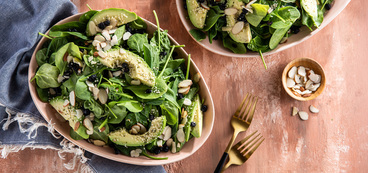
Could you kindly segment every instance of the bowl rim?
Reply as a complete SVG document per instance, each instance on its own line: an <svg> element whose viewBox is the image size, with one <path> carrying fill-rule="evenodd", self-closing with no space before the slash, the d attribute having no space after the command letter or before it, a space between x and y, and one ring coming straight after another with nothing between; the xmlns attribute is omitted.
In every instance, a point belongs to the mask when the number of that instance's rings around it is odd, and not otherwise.
<svg viewBox="0 0 368 173"><path fill-rule="evenodd" d="M188 35L196 42L201 46L207 50L220 55L228 57L245 58L256 58L260 57L258 53L256 52L247 53L243 54L238 54L234 53L229 50L227 51L229 52L224 52L220 50L217 50L214 48L206 46L205 44L196 40L189 32L190 29L195 29L191 22L187 22L191 20L186 20L187 12L182 6L183 2L183 0L176 0L176 5L178 14L182 24L184 27ZM293 44L289 44L285 46L280 46L280 45L276 48L268 52L263 53L262 52L263 56L271 55L282 51L295 46L305 41L313 36L325 27L342 12L345 7L349 4L351 0L343 0L343 3L339 6L335 7L339 9L337 9L337 13L332 14L332 18L324 19L320 27L316 29L311 32L306 36L301 39L294 41ZM205 40L206 38L207 40L207 34L206 36Z"/></svg>
<svg viewBox="0 0 368 173"><path fill-rule="evenodd" d="M205 100L207 103L209 110L206 111L212 112L212 117L207 121L212 122L207 125L209 129L207 135L203 135L201 137L203 141L200 144L193 148L191 152L180 157L176 159L170 159L170 157L166 160L159 160L147 159L147 162L143 162L138 160L134 162L135 158L120 154L119 157L114 157L109 155L104 151L96 151L89 147L80 146L78 141L71 138L69 134L65 134L61 133L59 128L55 127L54 128L58 133L78 147L88 151L99 156L112 160L120 162L125 163L136 165L147 166L154 166L167 164L176 162L184 159L191 156L201 148L208 139L211 134L214 125L215 117L215 107L211 93L207 84L203 76L193 59L190 59L191 72L194 69L195 72L200 74L204 85L202 85L201 89L203 88L206 90L203 92L208 92L208 98ZM35 89L35 81L31 82L32 77L32 68L28 68L28 87L31 95L32 101L36 100L40 100L35 92L31 90ZM36 62L36 66L38 67L35 57L37 50L39 50L47 39L48 38L42 37L38 42L36 47L33 53L30 61L30 65ZM61 20L56 23L55 25L61 24L69 20L75 21L74 17L75 18L80 17L83 13L77 13ZM53 124L51 119L44 114L40 105L35 103L36 108L42 116L49 124ZM183 47L179 47L180 51L187 56L183 58L187 62L188 58L188 54ZM157 25L141 17L147 24L148 26L152 25L151 26L157 29ZM175 39L170 35L168 33L168 36L173 45L179 45ZM45 33L45 35L49 33L50 29ZM177 153L169 153L172 154L179 154ZM162 32L163 30L161 27L160 29ZM137 158L144 158L141 156ZM33 69L35 70L38 68Z"/></svg>
<svg viewBox="0 0 368 173"><path fill-rule="evenodd" d="M311 58L301 57L303 58L297 58L288 63L284 68L283 72L282 73L282 79L281 77L283 87L286 93L291 97L299 101L307 101L312 100L316 98L324 91L326 84L326 78L323 66L320 64L315 60ZM286 85L286 81L288 73L288 71L294 66L292 65L296 62L312 62L316 67L320 69L322 73L320 74L322 78L321 81L321 87L320 87L309 97L305 97L307 98L297 96L292 93L291 89L289 89Z"/></svg>

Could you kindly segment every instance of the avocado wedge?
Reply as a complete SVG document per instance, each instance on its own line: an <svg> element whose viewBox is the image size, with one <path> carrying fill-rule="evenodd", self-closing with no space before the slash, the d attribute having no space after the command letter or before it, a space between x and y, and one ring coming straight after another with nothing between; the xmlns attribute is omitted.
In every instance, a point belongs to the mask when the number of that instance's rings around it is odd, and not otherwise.
<svg viewBox="0 0 368 173"><path fill-rule="evenodd" d="M228 8L234 8L238 10L239 11L235 14L226 16L227 23L227 27L229 28L233 28L236 23L238 22L237 19L240 14L241 14L243 6L245 6L243 2L238 0L228 0L227 5ZM230 30L231 31L228 31L230 37L235 41L241 43L249 43L252 38L251 32L250 28L249 23L244 23L244 27L243 28L239 33L235 34Z"/></svg>
<svg viewBox="0 0 368 173"><path fill-rule="evenodd" d="M109 24L113 25L111 21L113 20L116 21L115 26L120 26L127 23L131 22L137 19L138 19L138 17L135 13L128 11L124 9L113 8L109 8L109 9L102 10L94 14L89 21L87 25L86 32L87 36L93 36L97 34L101 29L98 25L102 23Z"/></svg>
<svg viewBox="0 0 368 173"><path fill-rule="evenodd" d="M189 18L192 23L195 27L199 29L203 29L205 24L207 14L208 10L202 7L201 6L198 2L197 0L186 0L187 7Z"/></svg>
<svg viewBox="0 0 368 173"><path fill-rule="evenodd" d="M143 146L152 142L159 137L162 133L166 125L166 117L164 116L160 116L162 117L158 117L153 120L152 119L151 125L147 132L143 134L139 135L133 135L131 134L124 128L114 131L108 134L110 140L116 144L120 145L129 146Z"/></svg>

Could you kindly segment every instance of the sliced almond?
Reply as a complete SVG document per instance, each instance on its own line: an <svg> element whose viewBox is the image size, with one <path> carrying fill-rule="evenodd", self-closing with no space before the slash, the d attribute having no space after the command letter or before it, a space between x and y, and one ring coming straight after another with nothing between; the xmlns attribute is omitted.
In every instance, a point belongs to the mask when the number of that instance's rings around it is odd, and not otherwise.
<svg viewBox="0 0 368 173"><path fill-rule="evenodd" d="M307 90L311 89L312 85L313 87L313 82L310 80L308 80L305 85L305 89L309 89Z"/></svg>
<svg viewBox="0 0 368 173"><path fill-rule="evenodd" d="M297 107L293 107L292 112L292 116L296 116L294 115L298 114L299 110Z"/></svg>
<svg viewBox="0 0 368 173"><path fill-rule="evenodd" d="M81 119L83 115L83 113L81 109L77 109L76 111L76 115L74 115L78 118L76 119Z"/></svg>
<svg viewBox="0 0 368 173"><path fill-rule="evenodd" d="M123 35L123 40L128 40L132 34L129 32L125 32Z"/></svg>
<svg viewBox="0 0 368 173"><path fill-rule="evenodd" d="M115 77L116 77L121 75L122 73L122 71L118 70L120 71L116 71L111 74Z"/></svg>
<svg viewBox="0 0 368 173"><path fill-rule="evenodd" d="M131 83L133 85L140 85L141 84L140 80L132 80Z"/></svg>
<svg viewBox="0 0 368 173"><path fill-rule="evenodd" d="M305 91L305 88L304 87L300 87L299 89L301 92Z"/></svg>
<svg viewBox="0 0 368 173"><path fill-rule="evenodd" d="M315 91L320 87L320 83L312 85L310 89L311 91Z"/></svg>
<svg viewBox="0 0 368 173"><path fill-rule="evenodd" d="M314 105L310 105L309 110L311 111L309 112L315 113L319 113L319 109L317 109Z"/></svg>
<svg viewBox="0 0 368 173"><path fill-rule="evenodd" d="M172 142L171 147L172 145L171 150L171 152L174 153L176 153L176 143L174 142Z"/></svg>
<svg viewBox="0 0 368 173"><path fill-rule="evenodd" d="M65 100L63 104L63 107L65 107L69 106L70 103L69 100Z"/></svg>
<svg viewBox="0 0 368 173"><path fill-rule="evenodd" d="M108 99L108 95L106 91L106 90L101 88L100 90L99 88L98 98L101 103L102 104L106 104L106 103Z"/></svg>
<svg viewBox="0 0 368 173"><path fill-rule="evenodd" d="M92 90L94 98L96 101L98 99L99 91L100 90L96 87L93 87Z"/></svg>
<svg viewBox="0 0 368 173"><path fill-rule="evenodd" d="M237 13L239 11L235 8L228 8L224 10L224 13L227 15L233 15Z"/></svg>
<svg viewBox="0 0 368 173"><path fill-rule="evenodd" d="M189 87L193 84L192 81L193 80L184 80L182 81L178 84L179 89L180 88L185 88Z"/></svg>
<svg viewBox="0 0 368 173"><path fill-rule="evenodd" d="M293 66L289 71L288 73L288 77L292 79L294 79L295 75L297 72L297 67Z"/></svg>
<svg viewBox="0 0 368 173"><path fill-rule="evenodd" d="M51 95L55 95L56 93L56 91L54 89L50 88L49 91Z"/></svg>
<svg viewBox="0 0 368 173"><path fill-rule="evenodd" d="M303 111L299 111L299 113L298 113L300 118L303 120L308 120L308 113Z"/></svg>
<svg viewBox="0 0 368 173"><path fill-rule="evenodd" d="M196 73L194 76L194 79L193 79L195 83L198 83L201 78L201 77L200 73Z"/></svg>
<svg viewBox="0 0 368 173"><path fill-rule="evenodd" d="M105 48L107 45L107 43L105 42L101 42L100 44L101 48Z"/></svg>
<svg viewBox="0 0 368 173"><path fill-rule="evenodd" d="M98 132L104 132L106 129L106 127L104 126L98 130L100 131Z"/></svg>
<svg viewBox="0 0 368 173"><path fill-rule="evenodd" d="M301 75L300 77L297 73L294 77L295 82L298 84L302 83L301 80Z"/></svg>
<svg viewBox="0 0 368 173"><path fill-rule="evenodd" d="M94 145L99 146L104 146L106 143L100 140L93 140Z"/></svg>
<svg viewBox="0 0 368 173"><path fill-rule="evenodd" d="M64 77L60 74L59 74L57 79L58 83L60 83L66 78Z"/></svg>
<svg viewBox="0 0 368 173"><path fill-rule="evenodd" d="M204 3L199 4L201 5L201 7L207 10L210 10L210 8L208 7L209 6Z"/></svg>
<svg viewBox="0 0 368 173"><path fill-rule="evenodd" d="M183 104L187 106L190 106L192 103L190 99L186 98L185 97Z"/></svg>
<svg viewBox="0 0 368 173"><path fill-rule="evenodd" d="M157 146L160 147L164 146L163 145L163 141L162 140L158 140L157 142Z"/></svg>
<svg viewBox="0 0 368 173"><path fill-rule="evenodd" d="M166 145L170 147L172 144L173 140L174 139L170 138L166 141Z"/></svg>
<svg viewBox="0 0 368 173"><path fill-rule="evenodd" d="M140 126L140 131L138 131L142 134L146 132L147 131L146 127L142 124L141 123L137 123L138 126Z"/></svg>
<svg viewBox="0 0 368 173"><path fill-rule="evenodd" d="M185 141L185 134L183 130L183 128L179 128L179 129L176 136L177 136L178 141L181 142L181 143Z"/></svg>
<svg viewBox="0 0 368 173"><path fill-rule="evenodd" d="M310 93L306 93L308 94L303 94L302 97L307 98L305 97L309 97L313 94Z"/></svg>
<svg viewBox="0 0 368 173"><path fill-rule="evenodd" d="M101 58L105 58L107 55L104 51L100 50L99 49L98 54Z"/></svg>
<svg viewBox="0 0 368 173"><path fill-rule="evenodd" d="M231 31L232 29L232 27L222 27L222 31Z"/></svg>
<svg viewBox="0 0 368 173"><path fill-rule="evenodd" d="M87 129L86 132L88 135L92 135L94 131L92 130Z"/></svg>
<svg viewBox="0 0 368 173"><path fill-rule="evenodd" d="M94 84L91 82L87 80L86 79L86 83L88 87L94 87Z"/></svg>
<svg viewBox="0 0 368 173"><path fill-rule="evenodd" d="M233 27L231 31L233 34L237 34L241 32L244 27L244 22L242 21L240 21L236 23Z"/></svg>
<svg viewBox="0 0 368 173"><path fill-rule="evenodd" d="M309 79L315 83L316 83L316 84L321 82L321 76L317 74L310 74L309 77Z"/></svg>
<svg viewBox="0 0 368 173"><path fill-rule="evenodd" d="M184 94L185 95L189 93L190 87L186 87L188 88L180 88L178 91L178 93Z"/></svg>
<svg viewBox="0 0 368 173"><path fill-rule="evenodd" d="M92 130L93 132L93 125L90 119L86 118L83 120L83 124L88 130Z"/></svg>
<svg viewBox="0 0 368 173"><path fill-rule="evenodd" d="M171 127L167 126L166 126L163 133L164 137L163 140L166 141L170 138L171 138L172 132L172 131Z"/></svg>
<svg viewBox="0 0 368 173"><path fill-rule="evenodd" d="M107 41L111 40L110 34L109 34L108 30L104 30L102 31L102 35Z"/></svg>
<svg viewBox="0 0 368 173"><path fill-rule="evenodd" d="M73 91L71 91L69 95L69 98L71 106L75 106L75 102L76 104L75 99L75 92Z"/></svg>
<svg viewBox="0 0 368 173"><path fill-rule="evenodd" d="M74 131L77 131L78 130L80 126L80 122L79 121L77 122L76 123L74 127Z"/></svg>
<svg viewBox="0 0 368 173"><path fill-rule="evenodd" d="M111 43L110 41L111 46L117 45L118 43L117 37L115 34L112 38Z"/></svg>
<svg viewBox="0 0 368 173"><path fill-rule="evenodd" d="M287 78L286 83L287 87L290 88L294 87L295 85L295 81L293 79L289 78Z"/></svg>
<svg viewBox="0 0 368 173"><path fill-rule="evenodd" d="M117 23L117 20L115 18L111 18L110 21L110 26L115 27Z"/></svg>
<svg viewBox="0 0 368 173"><path fill-rule="evenodd" d="M305 75L306 77L306 72L305 67L301 66L299 66L298 69L298 73L299 75L304 77Z"/></svg>
<svg viewBox="0 0 368 173"><path fill-rule="evenodd" d="M188 112L184 110L183 112L182 110L181 117L182 118L184 118L188 116Z"/></svg>
<svg viewBox="0 0 368 173"><path fill-rule="evenodd" d="M98 36L97 34L94 38L94 41L93 42L97 41L98 42L105 42L106 40L104 36L103 38L103 36L98 34ZM95 46L95 45L94 44L94 46Z"/></svg>

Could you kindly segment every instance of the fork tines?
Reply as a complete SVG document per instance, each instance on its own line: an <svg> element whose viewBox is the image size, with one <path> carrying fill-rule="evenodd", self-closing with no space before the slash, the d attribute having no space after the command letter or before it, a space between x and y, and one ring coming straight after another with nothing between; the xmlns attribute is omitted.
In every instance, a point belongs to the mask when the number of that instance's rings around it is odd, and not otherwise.
<svg viewBox="0 0 368 173"><path fill-rule="evenodd" d="M258 97L254 96L250 95L252 94L247 93L247 94L243 100L241 104L234 115L234 117L235 117L241 120L251 122L253 117L258 99Z"/></svg>
<svg viewBox="0 0 368 173"><path fill-rule="evenodd" d="M260 145L264 140L263 136L257 131L255 131L250 135L245 138L239 142L234 146L247 160ZM254 136L257 132L257 134L254 138ZM253 139L250 139L251 138Z"/></svg>

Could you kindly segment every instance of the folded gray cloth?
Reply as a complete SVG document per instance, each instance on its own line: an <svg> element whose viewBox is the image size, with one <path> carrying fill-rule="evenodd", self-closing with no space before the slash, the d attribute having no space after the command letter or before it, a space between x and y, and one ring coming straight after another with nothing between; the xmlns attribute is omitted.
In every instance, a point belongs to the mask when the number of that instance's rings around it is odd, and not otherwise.
<svg viewBox="0 0 368 173"><path fill-rule="evenodd" d="M74 153L81 158L82 161L86 163L84 170L89 170L97 172L165 172L162 166L139 166L126 164L113 161L103 158L87 152L83 153L83 151L58 135L49 124L45 121L36 108L30 96L27 79L28 71L28 66L33 52L37 44L41 37L38 32L44 33L54 24L58 21L78 12L76 8L69 0L54 0L50 1L30 0L2 0L0 3L0 26L1 30L0 35L0 54L0 128L0 149L1 157L5 158L9 152L15 152L28 147L35 148L49 148L59 150L59 154L66 153ZM69 166L68 168L72 168L75 164L75 160Z"/></svg>

